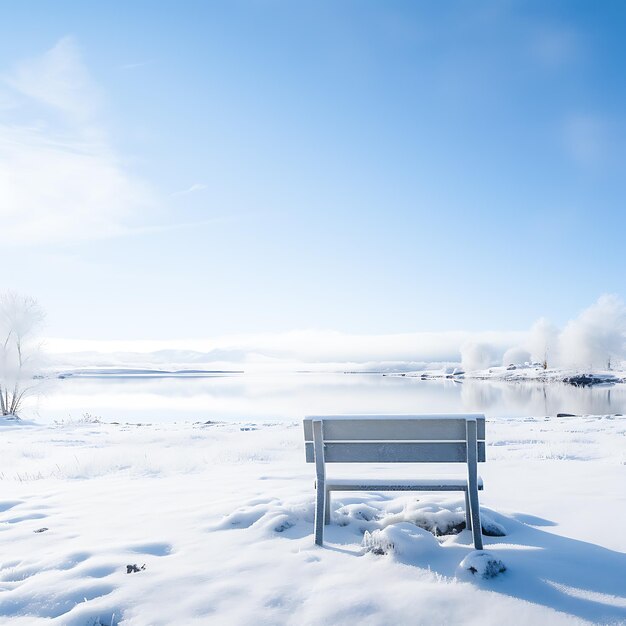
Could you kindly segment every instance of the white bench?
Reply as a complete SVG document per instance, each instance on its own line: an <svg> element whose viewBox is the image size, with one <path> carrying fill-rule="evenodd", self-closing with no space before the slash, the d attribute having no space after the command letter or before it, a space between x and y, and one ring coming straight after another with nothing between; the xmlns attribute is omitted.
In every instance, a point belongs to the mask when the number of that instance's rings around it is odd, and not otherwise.
<svg viewBox="0 0 626 626"><path fill-rule="evenodd" d="M324 524L330 523L330 492L335 491L461 491L465 492L466 527L472 530L475 550L482 550L482 537L478 493L484 486L477 472L477 462L485 462L485 417L481 414L429 415L333 415L308 417L304 419L304 429L306 461L316 465L316 489L315 544L322 546ZM330 479L326 477L326 463L465 463L467 467L467 478L434 477L424 478L407 478L400 480L368 479Z"/></svg>

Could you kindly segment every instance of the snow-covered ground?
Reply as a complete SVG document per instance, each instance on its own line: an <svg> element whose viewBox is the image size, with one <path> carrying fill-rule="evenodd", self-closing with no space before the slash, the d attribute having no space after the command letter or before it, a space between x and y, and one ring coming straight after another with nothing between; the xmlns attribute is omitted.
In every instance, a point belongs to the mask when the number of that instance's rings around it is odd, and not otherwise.
<svg viewBox="0 0 626 626"><path fill-rule="evenodd" d="M485 560L472 552L470 532L436 536L424 528L447 533L462 520L462 495L360 493L335 495L325 549L313 546L313 467L304 463L301 424L175 424L142 425L89 423L50 425L4 422L0 434L0 623L13 625L64 624L73 626L187 624L511 624L626 623L626 417L570 417L488 420L488 462L480 467L486 490L480 495L486 527L505 530L505 536L485 537L485 549L507 569L492 579L479 576ZM416 471L415 466L392 468L393 475ZM342 465L331 472L354 473L358 468ZM359 473L388 471L371 467L358 469Z"/></svg>

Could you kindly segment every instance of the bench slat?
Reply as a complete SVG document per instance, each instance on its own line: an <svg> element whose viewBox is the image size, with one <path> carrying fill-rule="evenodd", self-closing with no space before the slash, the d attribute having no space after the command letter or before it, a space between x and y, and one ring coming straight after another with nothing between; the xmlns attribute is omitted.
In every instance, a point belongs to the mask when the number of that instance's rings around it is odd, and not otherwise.
<svg viewBox="0 0 626 626"><path fill-rule="evenodd" d="M349 491L353 490L364 491L383 491L387 490L394 491L403 491L424 490L443 491L450 490L455 491L468 489L468 481L464 478L443 478L387 479L334 479L326 481L326 489L333 491ZM482 491L483 487L482 478L478 477L478 489Z"/></svg>
<svg viewBox="0 0 626 626"><path fill-rule="evenodd" d="M467 443L458 441L441 443L425 442L404 442L400 441L392 443L370 442L358 441L360 442L338 443L325 441L324 450L325 462L330 463L428 463L436 463L467 462ZM313 442L305 442L306 461L311 463L315 461L313 446ZM485 442L478 442L478 462L484 462L486 458L485 447ZM324 421L324 438L326 439L326 425Z"/></svg>
<svg viewBox="0 0 626 626"><path fill-rule="evenodd" d="M485 417L481 414L476 415L426 415L422 416L400 415L355 415L312 417L307 417L304 421L304 429L305 441L309 442L313 440L312 421L316 419L322 419L324 426L324 442L336 440L341 441L355 440L360 441L400 440L425 441L431 440L466 441L466 418L476 419L478 440L485 440Z"/></svg>

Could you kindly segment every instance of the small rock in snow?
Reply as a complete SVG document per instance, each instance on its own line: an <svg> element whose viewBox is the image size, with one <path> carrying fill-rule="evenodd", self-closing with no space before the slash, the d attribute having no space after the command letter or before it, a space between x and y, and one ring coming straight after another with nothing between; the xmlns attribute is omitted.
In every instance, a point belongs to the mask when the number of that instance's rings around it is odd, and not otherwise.
<svg viewBox="0 0 626 626"><path fill-rule="evenodd" d="M485 579L491 579L506 571L506 567L502 561L498 559L488 552L484 551L473 551L466 556L460 564L460 568L465 576L468 572L471 577L479 577Z"/></svg>
<svg viewBox="0 0 626 626"><path fill-rule="evenodd" d="M292 521L288 519L286 519L274 527L274 531L278 533L284 532L284 531L289 529L295 526L295 522Z"/></svg>

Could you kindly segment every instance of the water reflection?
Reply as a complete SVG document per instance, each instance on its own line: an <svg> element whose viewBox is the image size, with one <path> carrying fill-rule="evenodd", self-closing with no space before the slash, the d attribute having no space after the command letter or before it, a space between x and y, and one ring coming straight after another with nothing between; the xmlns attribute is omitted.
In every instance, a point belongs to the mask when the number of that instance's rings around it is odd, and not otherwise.
<svg viewBox="0 0 626 626"><path fill-rule="evenodd" d="M626 386L579 388L561 384L542 384L526 382L500 382L468 380L461 383L448 380L425 380L375 375L319 374L283 374L279 375L240 375L209 378L121 379L111 378L87 379L71 378L59 381L38 400L29 406L29 411L42 420L80 419L84 412L107 420L122 420L151 422L201 420L294 420L307 414L353 412L373 413L378 412L419 413L477 411L491 417L534 416L555 415L559 413L586 414L624 413L626 408Z"/></svg>

